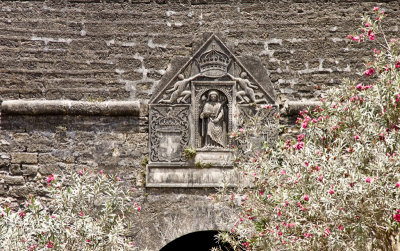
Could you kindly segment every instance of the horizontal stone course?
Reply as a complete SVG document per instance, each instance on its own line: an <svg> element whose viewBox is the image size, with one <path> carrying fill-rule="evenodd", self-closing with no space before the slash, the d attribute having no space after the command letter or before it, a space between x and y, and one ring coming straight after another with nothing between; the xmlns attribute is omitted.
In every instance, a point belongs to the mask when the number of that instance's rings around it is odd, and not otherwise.
<svg viewBox="0 0 400 251"><path fill-rule="evenodd" d="M1 112L7 114L30 115L56 115L60 114L65 115L108 115L112 116L125 115L134 115L138 116L140 111L140 103L137 101L118 101L96 102L73 101L69 100L9 100L1 102Z"/></svg>

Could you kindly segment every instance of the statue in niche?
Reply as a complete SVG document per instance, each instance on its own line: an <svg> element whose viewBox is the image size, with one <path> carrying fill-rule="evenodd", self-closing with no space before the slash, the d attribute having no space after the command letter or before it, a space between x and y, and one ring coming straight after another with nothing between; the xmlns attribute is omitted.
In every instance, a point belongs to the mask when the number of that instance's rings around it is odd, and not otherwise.
<svg viewBox="0 0 400 251"><path fill-rule="evenodd" d="M260 93L256 93L253 89L257 90L258 88L257 86L253 84L247 79L246 80L247 74L246 72L242 72L239 77L235 77L232 75L228 73L227 74L231 79L237 81L237 82L240 87L236 93L236 97L239 99L238 103L240 104L248 102L244 97L245 95L249 98L251 102L256 103L268 103L266 99L265 98L257 99L256 96L261 97L263 96L263 94L259 92Z"/></svg>
<svg viewBox="0 0 400 251"><path fill-rule="evenodd" d="M190 98L192 92L189 90L185 90L187 87L188 83L200 75L201 74L197 74L191 77L185 79L183 74L179 74L178 77L179 81L176 82L173 86L173 87L165 91L166 95L164 95L162 100L160 100L160 103L165 103L169 104L173 103L177 101L179 103L188 103L188 98ZM168 100L168 98L166 94L170 93L172 93Z"/></svg>
<svg viewBox="0 0 400 251"><path fill-rule="evenodd" d="M227 137L227 106L227 100L225 96L220 94L215 90L210 90L207 94L203 96L203 100L206 96L205 102L200 114L200 128L201 146L206 148L213 147L222 148L226 147Z"/></svg>

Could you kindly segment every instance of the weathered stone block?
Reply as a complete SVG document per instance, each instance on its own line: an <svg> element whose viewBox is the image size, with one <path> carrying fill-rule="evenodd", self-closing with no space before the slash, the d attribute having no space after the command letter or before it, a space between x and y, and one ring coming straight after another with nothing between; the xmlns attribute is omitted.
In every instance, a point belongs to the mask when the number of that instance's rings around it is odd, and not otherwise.
<svg viewBox="0 0 400 251"><path fill-rule="evenodd" d="M60 164L39 165L38 172L42 175L47 176L51 174L60 174L64 171L62 170L68 169L69 165L58 163Z"/></svg>
<svg viewBox="0 0 400 251"><path fill-rule="evenodd" d="M3 179L5 184L8 185L23 185L25 182L23 177L19 176L4 176Z"/></svg>
<svg viewBox="0 0 400 251"><path fill-rule="evenodd" d="M5 196L7 192L7 190L3 187L5 186L0 185L0 196Z"/></svg>
<svg viewBox="0 0 400 251"><path fill-rule="evenodd" d="M22 165L22 169L21 169L24 176L36 176L38 172L38 168L39 169L37 165Z"/></svg>
<svg viewBox="0 0 400 251"><path fill-rule="evenodd" d="M8 158L1 158L0 156L0 168L5 168L9 166L10 164L10 159Z"/></svg>
<svg viewBox="0 0 400 251"><path fill-rule="evenodd" d="M9 191L9 195L10 195L17 198L25 198L30 194L28 193L33 193L33 191L27 187L25 186L21 186L19 187L11 187Z"/></svg>
<svg viewBox="0 0 400 251"><path fill-rule="evenodd" d="M57 162L57 158L50 153L42 153L44 154L39 154L39 163L42 164L53 164Z"/></svg>
<svg viewBox="0 0 400 251"><path fill-rule="evenodd" d="M15 153L12 153L12 158L11 163L29 164L37 164L38 162L38 157L37 153L30 153L19 152Z"/></svg>
<svg viewBox="0 0 400 251"><path fill-rule="evenodd" d="M21 169L20 164L11 164L9 170L12 175L21 175L22 173Z"/></svg>

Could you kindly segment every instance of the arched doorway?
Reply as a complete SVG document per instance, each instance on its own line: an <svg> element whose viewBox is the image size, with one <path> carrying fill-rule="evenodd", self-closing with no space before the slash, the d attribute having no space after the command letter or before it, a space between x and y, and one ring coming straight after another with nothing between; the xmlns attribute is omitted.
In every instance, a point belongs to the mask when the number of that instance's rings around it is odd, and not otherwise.
<svg viewBox="0 0 400 251"><path fill-rule="evenodd" d="M220 247L224 251L234 251L229 244L219 244L215 237L218 233L218 231L199 231L197 232L190 233L176 239L172 241L162 248L161 247L160 251L186 251L190 250L191 251L210 251L212 247Z"/></svg>

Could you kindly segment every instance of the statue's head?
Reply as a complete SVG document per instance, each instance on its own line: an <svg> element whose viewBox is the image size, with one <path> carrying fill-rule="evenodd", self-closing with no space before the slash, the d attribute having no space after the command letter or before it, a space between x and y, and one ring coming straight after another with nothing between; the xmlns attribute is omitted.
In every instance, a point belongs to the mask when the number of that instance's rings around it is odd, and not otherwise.
<svg viewBox="0 0 400 251"><path fill-rule="evenodd" d="M219 94L217 93L219 92L214 91L210 91L208 95L208 99L212 101L218 101Z"/></svg>
<svg viewBox="0 0 400 251"><path fill-rule="evenodd" d="M179 80L183 80L184 79L184 75L183 74L179 74L178 77Z"/></svg>
<svg viewBox="0 0 400 251"><path fill-rule="evenodd" d="M242 72L240 76L242 77L240 78L246 78L247 77L247 73L246 72Z"/></svg>

